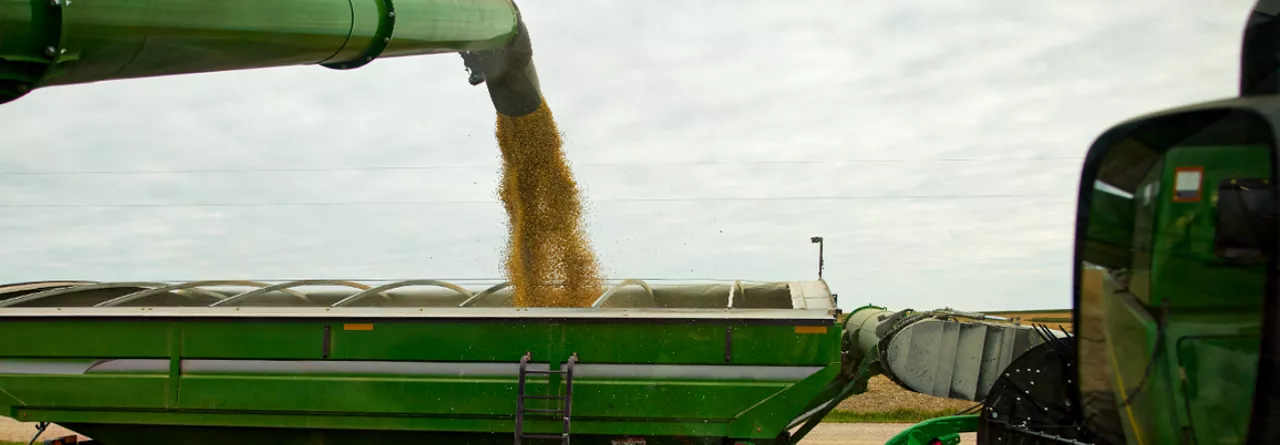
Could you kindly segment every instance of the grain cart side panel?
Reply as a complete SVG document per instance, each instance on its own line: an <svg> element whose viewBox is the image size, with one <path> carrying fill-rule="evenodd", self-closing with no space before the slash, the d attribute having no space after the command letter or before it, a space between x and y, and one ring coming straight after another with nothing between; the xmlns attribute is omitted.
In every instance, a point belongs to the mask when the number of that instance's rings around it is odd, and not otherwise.
<svg viewBox="0 0 1280 445"><path fill-rule="evenodd" d="M375 436L430 443L458 435L478 444L499 436L509 441L524 397L523 433L560 434L563 419L539 414L559 407L559 397L572 390L571 433L579 444L607 443L629 437L646 437L649 443L717 443L726 438L769 442L824 394L841 377L842 333L829 297L797 300L789 283L638 287L617 293L607 308L493 308L508 296L471 288L462 293L480 297L463 301L453 288L438 286L354 299L359 289L315 292L297 286L262 292L268 284L220 281L211 286L138 282L125 287L87 284L44 298L30 288L6 299L0 286L0 333L29 340L0 347L0 407L18 419L73 425L103 443L145 444L164 437L188 443L236 436L241 443L260 441L249 430L287 442L357 443ZM576 357L571 388L565 374L528 374L521 392L521 358L529 354L526 371L564 371L570 357ZM729 292L751 308L725 308ZM164 293L190 290L199 299ZM476 300L490 306L467 306Z"/></svg>

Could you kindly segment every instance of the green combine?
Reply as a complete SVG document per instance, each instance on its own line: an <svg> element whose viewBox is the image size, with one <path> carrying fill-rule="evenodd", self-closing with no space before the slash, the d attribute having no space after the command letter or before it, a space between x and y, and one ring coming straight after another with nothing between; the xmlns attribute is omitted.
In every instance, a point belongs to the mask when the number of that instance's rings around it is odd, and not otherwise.
<svg viewBox="0 0 1280 445"><path fill-rule="evenodd" d="M1078 337L1075 386L1081 400L1080 421L1098 443L1133 444L1280 444L1280 366L1280 295L1277 288L1277 132L1280 128L1280 19L1280 1L1260 0L1248 20L1243 40L1239 97L1161 111L1124 122L1101 134L1090 149L1081 178L1077 219L1075 316ZM1098 292L1090 292L1089 276L1099 276Z"/></svg>
<svg viewBox="0 0 1280 445"><path fill-rule="evenodd" d="M1240 97L1163 111L1124 122L1103 133L1090 149L1081 176L1077 217L1074 332L948 309L921 311L865 306L844 315L824 281L651 284L640 280L619 280L589 308L516 308L509 283L463 284L427 279L377 283L317 279L287 282L32 282L0 287L0 414L41 425L56 423L110 445L183 444L545 443L616 444L789 444L801 440L839 401L865 391L868 377L882 373L905 388L931 395L982 402L978 412L928 421L903 431L891 444L956 444L960 432L975 431L980 444L1280 444L1280 292L1277 281L1277 131L1280 127L1280 0L1260 0L1248 22L1243 45ZM381 57L460 53L473 85L484 83L499 114L525 115L541 103L527 28L510 0L292 0L287 2L220 0L0 0L0 103L27 96L41 87L118 79L304 64L351 70Z"/></svg>
<svg viewBox="0 0 1280 445"><path fill-rule="evenodd" d="M1280 106L1280 1L1259 0L1248 19L1243 39L1239 97L1184 106L1131 119L1104 131L1089 149L1080 180L1075 241L1074 337L1050 341L1021 355L1006 370L977 415L942 420L974 422L950 430L925 422L919 440L904 434L902 443L928 443L950 432L976 430L980 444L1280 444L1280 290L1277 286L1277 183Z"/></svg>

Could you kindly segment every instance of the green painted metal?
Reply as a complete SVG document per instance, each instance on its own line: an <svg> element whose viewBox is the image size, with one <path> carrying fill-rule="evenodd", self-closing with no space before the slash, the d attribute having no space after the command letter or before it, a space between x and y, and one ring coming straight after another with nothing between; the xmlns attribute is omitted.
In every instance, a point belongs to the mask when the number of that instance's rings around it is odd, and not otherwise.
<svg viewBox="0 0 1280 445"><path fill-rule="evenodd" d="M1089 234L1085 241L1087 243L1086 250L1090 256L1086 260L1093 264L1114 268L1126 268L1131 265L1134 224L1134 206L1131 199L1108 193L1093 193L1090 198L1092 207L1096 212L1091 219L1088 228Z"/></svg>
<svg viewBox="0 0 1280 445"><path fill-rule="evenodd" d="M876 332L879 321L878 317L891 315L893 312L882 307L867 305L851 311L845 320L847 349L851 352L846 360L854 364L864 361L864 355L873 349L880 342L881 338Z"/></svg>
<svg viewBox="0 0 1280 445"><path fill-rule="evenodd" d="M1160 182L1163 196L1172 196L1175 170L1180 167L1204 167L1203 186L1206 197L1198 202L1183 203L1161 198L1155 210L1152 232L1155 243L1150 252L1149 275L1135 275L1132 280L1140 285L1148 284L1151 295L1137 294L1150 305L1159 306L1167 302L1173 308L1261 308L1265 284L1265 262L1242 262L1223 258L1213 250L1216 231L1215 210L1219 185L1231 179L1271 179L1270 150L1268 146L1177 146L1165 154Z"/></svg>
<svg viewBox="0 0 1280 445"><path fill-rule="evenodd" d="M797 334L794 326L711 324L680 325L627 323L522 323L517 321L423 322L392 320L374 322L372 331L343 330L344 320L306 319L302 321L132 321L89 322L80 320L55 319L36 321L8 320L0 324L0 338L49 338L34 345L21 342L0 342L0 357L168 358L169 328L179 328L183 359L323 359L324 328L331 325L330 360L449 361L515 361L526 352L533 352L535 357L563 360L576 351L586 363L652 363L698 365L762 365L775 364L823 366L839 360L840 330L833 327L825 334ZM725 331L731 331L731 361L725 362ZM406 347L427 339L457 339L432 343L430 347Z"/></svg>
<svg viewBox="0 0 1280 445"><path fill-rule="evenodd" d="M1078 335L1078 387L1086 427L1106 443L1144 444L1171 443L1264 444L1280 441L1280 387L1275 380L1280 362L1280 304L1275 297L1279 224L1276 212L1280 138L1280 85L1276 80L1280 1L1259 0L1248 18L1241 51L1240 97L1179 107L1135 118L1108 129L1093 142L1082 172L1076 233L1075 316ZM1085 277L1100 270L1099 280Z"/></svg>
<svg viewBox="0 0 1280 445"><path fill-rule="evenodd" d="M1103 296L1104 320L1113 386L1120 402L1117 408L1125 435L1136 443L1169 443L1181 441L1186 434L1221 443L1242 443L1249 423L1248 409L1256 376L1258 337L1262 320L1258 313L1264 293L1266 263L1242 262L1222 257L1214 248L1217 231L1217 206L1219 185L1237 178L1271 179L1269 147L1253 145L1213 146L1172 146L1150 168L1132 200L1134 226L1129 287ZM1203 169L1202 198L1192 203L1174 200L1177 170L1187 168ZM1205 364L1204 357L1231 357L1230 363ZM1100 219L1112 217L1101 207L1093 209ZM1230 405L1220 398L1227 394L1234 396Z"/></svg>
<svg viewBox="0 0 1280 445"><path fill-rule="evenodd" d="M464 367L471 363L515 363L524 352L531 351L537 363L558 362L577 352L584 370L592 364L641 366L631 375L594 376L584 371L574 378L573 432L578 443L605 443L628 435L663 440L683 437L698 442L729 437L770 444L796 416L828 395L822 392L842 378L841 337L834 315L823 325L734 319L676 323L635 320L373 319L357 320L302 317L289 319L116 318L109 321L63 317L7 320L0 324L0 338L48 338L37 347L18 342L0 343L0 364L45 368L40 373L0 373L0 411L21 420L73 424L133 443L155 426L211 428L207 437L240 437L236 429L253 428L294 431L293 440L324 430L326 443L341 443L351 430L384 431L386 435L406 434L424 440L446 432L485 435L512 430L517 376L455 373L374 372L363 368L308 372L279 368L282 363L379 365L425 363ZM792 377L714 376L717 372L743 366L787 367L812 370ZM684 378L665 376L657 366L701 366L705 376ZM555 395L565 391L560 381L530 381L528 394ZM561 428L558 419L537 419L526 422L525 431L551 433ZM212 364L230 364L234 368L207 368ZM726 362L726 334L731 354Z"/></svg>
<svg viewBox="0 0 1280 445"><path fill-rule="evenodd" d="M156 358L168 356L168 325L161 323L122 324L113 321L93 320L84 320L77 322L74 329L50 329L51 325L34 321L7 320L0 324L0 338L39 338L39 342L0 342L0 357L64 357L87 358ZM92 335L85 334L92 331Z"/></svg>
<svg viewBox="0 0 1280 445"><path fill-rule="evenodd" d="M851 378L839 380L828 387L837 391L833 396L822 395L815 400L827 402L810 408L817 411L803 423L793 434L790 439L797 442L801 440L819 424L831 411L835 409L839 402L853 395L866 393L870 378L881 373L882 369L879 359L878 345L873 344L866 351L862 351L861 358Z"/></svg>
<svg viewBox="0 0 1280 445"><path fill-rule="evenodd" d="M345 430L312 430L300 435L296 429L272 428L268 427L239 429L234 431L209 427L183 426L179 427L157 426L148 428L144 434L138 435L130 427L111 424L72 424L62 425L79 431L84 430L92 437L104 437L110 443L125 443L129 445L222 445L227 444L264 445L304 445L433 444L508 445L513 444L511 434L495 433L453 433L445 432L429 433L383 430L367 431ZM790 445L772 440L738 440L726 443L723 439L700 436L670 436L666 437L647 437L643 443L649 445ZM581 434L572 436L572 444L611 444L619 437ZM530 440L523 443L534 445L553 445L560 442ZM198 417L181 420L188 424L199 423Z"/></svg>
<svg viewBox="0 0 1280 445"><path fill-rule="evenodd" d="M1076 286L1077 328L1081 340L1080 377L1089 427L1114 441L1132 444L1185 443L1246 444L1254 416L1255 383L1259 378L1259 359L1269 255L1256 259L1231 253L1217 245L1237 217L1255 218L1261 214L1238 215L1222 208L1222 193L1241 183L1267 191L1275 191L1273 133L1258 114L1219 112L1230 108L1207 104L1140 120L1145 125L1117 125L1116 136L1104 135L1091 151L1085 177L1096 177L1131 197L1091 187L1081 193L1081 221L1077 231L1078 258L1104 268L1103 288L1089 290L1083 281ZM1258 231L1274 230L1272 220L1243 226ZM1097 397L1100 388L1110 395Z"/></svg>
<svg viewBox="0 0 1280 445"><path fill-rule="evenodd" d="M974 414L943 417L937 418L918 423L902 431L886 442L886 445L958 445L961 441L961 433L977 431L979 415Z"/></svg>
<svg viewBox="0 0 1280 445"><path fill-rule="evenodd" d="M54 0L0 0L0 104L12 100L40 87L133 78L311 64L341 69L360 67L375 58L501 49L511 41L520 26L518 12L510 0L298 0L283 2L248 0L148 0L128 1Z"/></svg>

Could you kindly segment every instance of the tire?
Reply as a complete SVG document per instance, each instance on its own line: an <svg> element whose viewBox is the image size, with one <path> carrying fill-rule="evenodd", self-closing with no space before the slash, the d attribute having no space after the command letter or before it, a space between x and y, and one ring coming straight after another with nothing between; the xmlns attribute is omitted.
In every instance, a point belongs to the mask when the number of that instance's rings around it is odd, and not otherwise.
<svg viewBox="0 0 1280 445"><path fill-rule="evenodd" d="M1080 394L1081 409L1084 419L1084 423L1094 436L1096 445L1124 445L1126 441L1123 428L1120 422L1120 417L1115 394L1110 391L1093 391Z"/></svg>

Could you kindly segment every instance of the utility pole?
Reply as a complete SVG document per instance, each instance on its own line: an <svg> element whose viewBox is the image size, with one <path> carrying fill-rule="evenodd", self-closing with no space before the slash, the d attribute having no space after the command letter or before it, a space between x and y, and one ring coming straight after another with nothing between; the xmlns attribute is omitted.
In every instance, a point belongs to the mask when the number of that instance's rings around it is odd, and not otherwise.
<svg viewBox="0 0 1280 445"><path fill-rule="evenodd" d="M818 266L818 278L822 279L824 263L823 250L823 237L819 236L814 236L816 237L811 237L811 243L815 243L819 245Z"/></svg>

